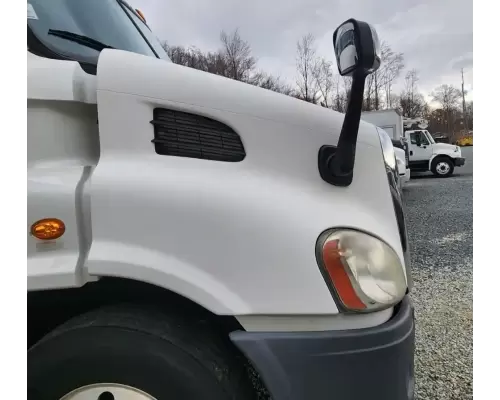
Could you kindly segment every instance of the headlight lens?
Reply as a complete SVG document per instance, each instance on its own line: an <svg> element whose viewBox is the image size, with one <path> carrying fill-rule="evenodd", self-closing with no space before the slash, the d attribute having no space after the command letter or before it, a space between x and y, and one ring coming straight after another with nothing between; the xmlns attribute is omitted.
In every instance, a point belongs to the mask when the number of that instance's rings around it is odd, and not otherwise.
<svg viewBox="0 0 500 400"><path fill-rule="evenodd" d="M365 233L348 229L329 231L322 235L318 243L318 257L323 274L338 301L343 308L350 311L366 312L384 309L396 304L405 296L407 284L403 266L398 256L392 248L381 240Z"/></svg>

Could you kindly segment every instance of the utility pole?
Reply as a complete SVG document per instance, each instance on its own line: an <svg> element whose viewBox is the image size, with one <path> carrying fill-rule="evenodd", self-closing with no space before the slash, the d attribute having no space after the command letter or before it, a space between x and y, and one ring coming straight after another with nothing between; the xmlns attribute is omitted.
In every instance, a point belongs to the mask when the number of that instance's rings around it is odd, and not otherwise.
<svg viewBox="0 0 500 400"><path fill-rule="evenodd" d="M465 98L464 79L464 72L462 67L461 71L462 79L462 98L463 116L463 120L464 124L465 134L468 135L468 126L467 122L466 105Z"/></svg>

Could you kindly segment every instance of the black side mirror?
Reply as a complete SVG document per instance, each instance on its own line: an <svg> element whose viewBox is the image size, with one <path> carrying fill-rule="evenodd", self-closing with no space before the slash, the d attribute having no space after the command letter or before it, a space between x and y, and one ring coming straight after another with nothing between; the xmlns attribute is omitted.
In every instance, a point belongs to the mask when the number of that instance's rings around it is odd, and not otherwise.
<svg viewBox="0 0 500 400"><path fill-rule="evenodd" d="M367 75L371 74L379 68L381 60L380 55L380 44L378 36L376 32L372 26L364 22L353 19L349 19L339 26L335 31L333 35L333 41L337 63L340 75L344 76Z"/></svg>
<svg viewBox="0 0 500 400"><path fill-rule="evenodd" d="M345 76L352 76L352 83L346 113L337 146L324 145L320 149L318 155L318 166L320 174L323 180L335 186L348 186L352 183L357 139L362 106L364 89L366 76L372 73L378 69L381 61L380 54L380 45L377 33L370 25L365 22L349 19L339 26L333 34L333 41L335 54L340 75Z"/></svg>

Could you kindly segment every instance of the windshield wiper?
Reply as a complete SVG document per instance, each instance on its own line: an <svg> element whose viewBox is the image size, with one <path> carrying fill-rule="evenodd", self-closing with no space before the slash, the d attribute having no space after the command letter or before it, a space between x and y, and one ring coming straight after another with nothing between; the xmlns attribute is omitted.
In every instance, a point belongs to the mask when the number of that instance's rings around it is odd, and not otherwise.
<svg viewBox="0 0 500 400"><path fill-rule="evenodd" d="M57 30L49 29L48 34L56 36L82 45L93 49L97 51L101 51L104 49L113 49L113 47L105 44L89 37L77 34L69 31Z"/></svg>

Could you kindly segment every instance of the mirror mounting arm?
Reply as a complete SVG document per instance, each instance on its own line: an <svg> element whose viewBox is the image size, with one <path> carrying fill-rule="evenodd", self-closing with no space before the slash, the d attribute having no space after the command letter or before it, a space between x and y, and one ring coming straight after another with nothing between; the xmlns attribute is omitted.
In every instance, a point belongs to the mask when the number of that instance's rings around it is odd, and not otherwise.
<svg viewBox="0 0 500 400"><path fill-rule="evenodd" d="M329 145L322 146L318 153L318 168L322 179L333 185L343 187L349 186L353 180L353 173L355 161L356 145L361 115L366 76L374 72L380 65L379 43L378 36L373 28L365 22L350 19L339 26L333 35L333 39L339 73L343 76L352 75L352 83L345 116L338 140L337 146Z"/></svg>
<svg viewBox="0 0 500 400"><path fill-rule="evenodd" d="M327 164L329 172L329 183L334 185L343 187L348 186L352 183L353 177L353 172L355 161L356 145L360 120L361 116L366 75L361 71L356 71L353 75L351 90L346 112L336 149L342 149L342 151L334 151L329 158Z"/></svg>

